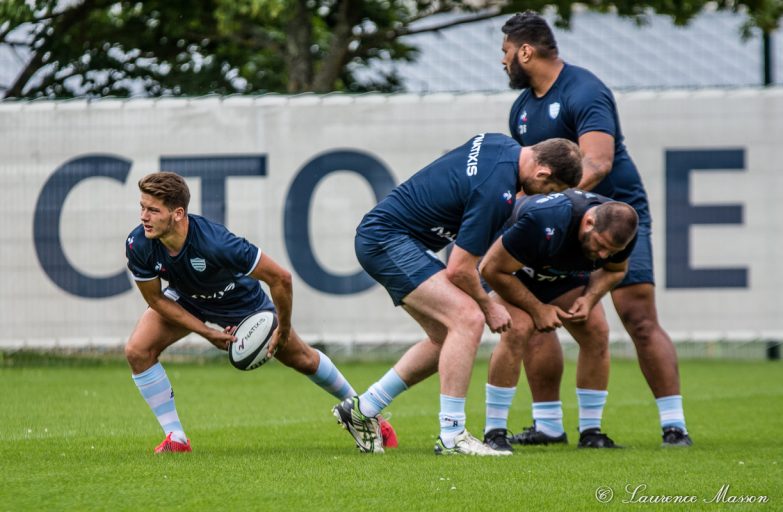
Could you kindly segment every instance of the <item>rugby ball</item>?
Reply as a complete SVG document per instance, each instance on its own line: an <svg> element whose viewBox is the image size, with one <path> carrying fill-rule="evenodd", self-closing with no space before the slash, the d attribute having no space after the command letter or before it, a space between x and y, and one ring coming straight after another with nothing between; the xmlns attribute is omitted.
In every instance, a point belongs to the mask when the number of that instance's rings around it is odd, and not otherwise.
<svg viewBox="0 0 783 512"><path fill-rule="evenodd" d="M237 339L231 345L229 351L229 360L234 367L240 370L248 371L260 367L274 356L268 352L268 345L278 324L276 316L272 311L261 311L247 317L238 325L234 334Z"/></svg>

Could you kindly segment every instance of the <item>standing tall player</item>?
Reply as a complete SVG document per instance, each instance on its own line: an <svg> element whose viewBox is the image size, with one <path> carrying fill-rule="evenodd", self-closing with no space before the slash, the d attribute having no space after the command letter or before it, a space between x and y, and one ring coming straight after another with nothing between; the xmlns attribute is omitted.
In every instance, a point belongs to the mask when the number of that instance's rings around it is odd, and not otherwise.
<svg viewBox="0 0 783 512"><path fill-rule="evenodd" d="M142 315L125 348L125 354L132 370L134 382L158 420L166 436L155 452L191 452L191 445L177 414L171 383L158 358L167 347L191 332L201 335L221 350L227 350L234 339L231 330L247 316L260 311L276 311L279 324L270 342L270 351L282 363L309 377L314 383L337 398L343 399L355 395L354 390L327 356L304 343L291 326L292 286L290 273L245 239L235 236L223 226L187 212L190 196L188 186L181 176L168 172L157 172L142 178L138 184L141 194L141 224L132 231L126 241L128 266L142 295L149 306ZM388 422L382 421L383 429L391 445L396 445L396 437ZM263 292L259 280L268 284L272 300ZM206 320L225 328L218 330L206 325ZM162 290L161 279L167 280L169 286Z"/></svg>
<svg viewBox="0 0 783 512"><path fill-rule="evenodd" d="M664 446L688 446L692 444L685 424L676 352L671 340L658 321L655 302L651 236L651 220L646 193L639 174L625 147L614 98L610 90L594 75L587 70L569 64L560 59L554 35L545 20L535 13L530 11L512 16L502 28L504 34L502 63L510 78L510 87L523 90L511 108L509 121L511 135L525 147L553 137L563 137L578 143L583 155L583 176L579 186L635 207L640 220L637 243L631 256L627 276L611 293L615 308L635 345L640 366L658 405ZM523 361L528 378L557 383L562 372L562 352L556 337L543 332L531 340ZM545 444L561 437L562 425L536 416L536 411L545 411L549 417L562 410L558 399L544 404L533 404L535 425L515 439L527 444ZM560 360L560 365L547 363Z"/></svg>
<svg viewBox="0 0 783 512"><path fill-rule="evenodd" d="M484 445L465 430L465 398L476 352L486 323L493 332L502 332L510 327L509 311L490 298L481 285L477 269L478 262L512 212L516 192L521 189L528 194L562 190L577 183L581 176L581 155L575 143L562 139L554 139L523 149L511 138L502 134L482 133L428 165L395 189L364 217L357 230L355 245L357 257L363 268L388 291L395 306L402 306L421 326L428 338L410 348L392 369L360 396L345 400L332 409L339 423L351 433L360 451L382 452L377 416L400 393L438 371L441 385L440 435L435 446L435 454L509 455ZM434 254L451 242L455 243L446 267Z"/></svg>

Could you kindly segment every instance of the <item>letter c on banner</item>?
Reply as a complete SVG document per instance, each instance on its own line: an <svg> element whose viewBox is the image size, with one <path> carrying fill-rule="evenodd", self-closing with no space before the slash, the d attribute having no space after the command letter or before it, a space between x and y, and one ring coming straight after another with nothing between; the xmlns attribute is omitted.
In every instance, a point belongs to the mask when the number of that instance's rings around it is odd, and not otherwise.
<svg viewBox="0 0 783 512"><path fill-rule="evenodd" d="M395 188L395 181L388 169L378 160L370 154L348 150L327 152L312 159L299 171L290 188L286 199L284 219L284 233L288 255L293 267L302 279L312 287L325 293L344 295L362 292L375 284L374 280L362 270L350 275L340 275L334 274L321 267L315 257L310 239L309 214L314 190L319 182L333 172L346 171L355 172L366 180L370 185L378 202Z"/></svg>
<svg viewBox="0 0 783 512"><path fill-rule="evenodd" d="M131 167L131 162L114 156L94 155L74 159L61 166L52 174L44 185L38 198L35 211L33 229L35 249L41 266L50 279L64 291L85 298L102 298L115 296L132 288L124 270L109 277L97 278L85 275L71 265L63 251L60 235L60 223L63 205L69 192L82 181L94 177L106 177L125 183Z"/></svg>

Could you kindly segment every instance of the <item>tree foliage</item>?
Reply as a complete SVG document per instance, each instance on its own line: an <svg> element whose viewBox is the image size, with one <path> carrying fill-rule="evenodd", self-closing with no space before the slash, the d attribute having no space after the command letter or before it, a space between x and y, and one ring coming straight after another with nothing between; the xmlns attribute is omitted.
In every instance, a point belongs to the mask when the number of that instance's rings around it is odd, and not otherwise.
<svg viewBox="0 0 783 512"><path fill-rule="evenodd" d="M568 26L574 3L568 0L287 0L0 0L0 43L28 52L27 65L6 89L4 97L130 96L188 95L275 92L397 90L401 84L392 71L370 83L357 76L372 60L413 60L417 50L404 42L403 36L442 29L523 10L554 8L560 26ZM592 10L616 12L643 22L652 12L670 15L676 23L685 23L708 5L705 0L591 0L585 5ZM756 26L766 31L776 30L783 11L783 0L718 0L717 8L748 12L748 28ZM459 13L446 18L436 16L447 13Z"/></svg>

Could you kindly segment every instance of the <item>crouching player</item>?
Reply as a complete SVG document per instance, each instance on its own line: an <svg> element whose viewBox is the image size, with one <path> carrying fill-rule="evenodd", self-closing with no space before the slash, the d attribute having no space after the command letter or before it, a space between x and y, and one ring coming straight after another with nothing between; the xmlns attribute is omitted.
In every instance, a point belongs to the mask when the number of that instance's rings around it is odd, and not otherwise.
<svg viewBox="0 0 783 512"><path fill-rule="evenodd" d="M621 281L627 270L627 260L635 243L638 220L635 210L628 205L596 194L577 190L568 190L562 193L524 198L515 213L515 222L489 250L480 267L481 274L495 292L495 299L507 308L512 318L512 328L503 333L491 357L486 395L487 409L484 442L496 450L511 451L507 428L507 418L520 373L520 365L524 363L533 400L534 426L511 440L524 444L567 443L562 424L562 409L559 395L563 354L554 330L564 325L579 345L576 381L579 406L579 447L611 448L617 445L600 430L603 408L606 401L609 371L608 326L600 299ZM529 371L530 366L561 369L553 372Z"/></svg>
<svg viewBox="0 0 783 512"><path fill-rule="evenodd" d="M244 238L237 237L221 225L187 212L190 196L187 184L181 176L168 172L158 172L145 176L138 184L141 194L141 224L132 231L126 241L128 266L142 295L149 306L142 315L126 345L125 354L132 370L134 382L158 420L166 437L154 452L191 452L191 445L177 414L171 383L158 358L165 349L192 331L200 335L222 350L227 350L234 339L232 331L245 317L259 311L276 311L279 325L270 341L270 350L280 362L305 375L324 390L341 399L356 395L355 391L327 356L304 343L291 326L292 286L290 273ZM396 446L396 437L389 423L381 420L384 437L391 446ZM272 301L263 291L259 281L264 281L269 287ZM206 325L206 320L225 328L218 330ZM168 287L162 290L161 279L168 281Z"/></svg>

